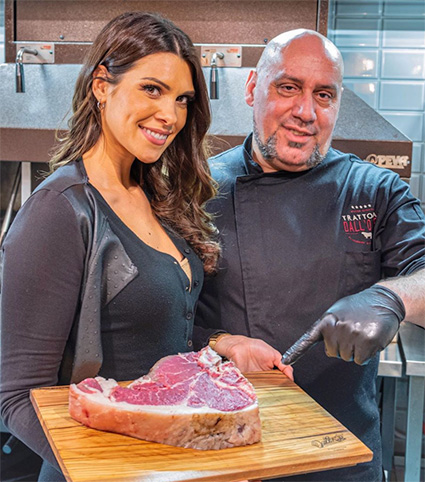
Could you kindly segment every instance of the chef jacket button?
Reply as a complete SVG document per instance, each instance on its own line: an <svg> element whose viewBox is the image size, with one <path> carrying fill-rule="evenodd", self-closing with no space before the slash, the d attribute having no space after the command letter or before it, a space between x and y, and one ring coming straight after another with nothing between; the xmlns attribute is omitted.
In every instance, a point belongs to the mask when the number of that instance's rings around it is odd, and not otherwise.
<svg viewBox="0 0 425 482"><path fill-rule="evenodd" d="M190 348L191 346L192 348L193 344L192 340L188 340L187 344Z"/></svg>
<svg viewBox="0 0 425 482"><path fill-rule="evenodd" d="M185 248L184 251L186 254L190 254L190 252L191 252L189 248Z"/></svg>
<svg viewBox="0 0 425 482"><path fill-rule="evenodd" d="M199 284L199 281L197 280L194 281L194 285L196 288Z"/></svg>
<svg viewBox="0 0 425 482"><path fill-rule="evenodd" d="M186 319L189 320L191 320L193 316L193 313L192 312L188 312L186 315Z"/></svg>
<svg viewBox="0 0 425 482"><path fill-rule="evenodd" d="M186 286L185 289L185 291L189 291L189 286Z"/></svg>
<svg viewBox="0 0 425 482"><path fill-rule="evenodd" d="M174 264L177 265L179 263L176 261L174 261Z"/></svg>

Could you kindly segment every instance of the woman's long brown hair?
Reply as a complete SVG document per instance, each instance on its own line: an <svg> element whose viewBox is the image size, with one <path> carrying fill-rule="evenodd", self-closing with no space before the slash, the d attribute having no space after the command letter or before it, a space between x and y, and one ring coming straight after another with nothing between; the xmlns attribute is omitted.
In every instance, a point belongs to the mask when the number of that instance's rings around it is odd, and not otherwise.
<svg viewBox="0 0 425 482"><path fill-rule="evenodd" d="M92 44L76 83L72 104L73 114L68 123L69 128L59 142L50 161L51 172L61 166L79 158L96 144L102 132L101 116L92 89L93 74L99 65L105 66L108 72L108 83L117 84L123 74L132 68L134 64L144 56L161 52L174 53L187 62L191 69L196 96L194 101L189 104L186 124L157 162L150 165L140 163L136 160L133 170L151 193L152 208L158 217L188 241L203 262L205 273L214 272L219 254L219 244L215 241L216 230L211 217L204 209L205 203L215 195L216 191L207 163L208 151L205 138L211 119L207 90L199 59L192 42L188 36L170 21L156 14L141 12L129 12L116 17L105 26Z"/></svg>

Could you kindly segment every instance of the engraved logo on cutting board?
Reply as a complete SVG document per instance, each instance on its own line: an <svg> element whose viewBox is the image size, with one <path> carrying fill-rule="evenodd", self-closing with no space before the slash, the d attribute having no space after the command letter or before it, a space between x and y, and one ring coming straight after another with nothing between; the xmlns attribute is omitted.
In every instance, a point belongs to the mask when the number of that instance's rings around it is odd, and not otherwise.
<svg viewBox="0 0 425 482"><path fill-rule="evenodd" d="M310 443L314 446L321 448L325 447L327 445L332 444L346 440L346 438L341 434L337 434L333 436L326 436L319 440L314 440Z"/></svg>

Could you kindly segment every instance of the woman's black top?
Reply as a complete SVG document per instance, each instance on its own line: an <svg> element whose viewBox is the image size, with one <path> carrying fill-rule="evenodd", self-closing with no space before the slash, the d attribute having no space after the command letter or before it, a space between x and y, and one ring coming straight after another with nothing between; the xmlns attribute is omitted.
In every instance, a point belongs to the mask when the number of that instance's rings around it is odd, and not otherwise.
<svg viewBox="0 0 425 482"><path fill-rule="evenodd" d="M164 226L167 233L183 257L187 257L192 271L192 289L190 289L190 282L180 265L172 256L156 250L145 243L132 231L127 227L109 206L97 190L93 188L111 228L120 239L127 253L138 269L139 275L124 288L102 311L102 343L104 358L99 375L124 380L140 377L149 370L159 357L192 350L192 343L191 339L194 314L199 293L200 278L202 280L202 263L185 241Z"/></svg>
<svg viewBox="0 0 425 482"><path fill-rule="evenodd" d="M62 190L50 184L48 189L40 189L31 195L16 217L2 247L3 275L1 290L1 415L6 426L32 449L56 467L55 459L29 399L29 389L58 384L58 372L74 321L78 316L87 250L77 213ZM192 275L192 289L188 289L189 280L173 257L155 250L143 243L115 214L102 198L97 202L105 212L112 230L119 238L132 262L137 266L138 274L102 309L101 330L103 361L99 375L125 381L142 376L161 357L192 349L192 331L195 308L203 280L203 264L184 240L167 230L171 238L184 257L188 257ZM79 190L84 179L69 189Z"/></svg>

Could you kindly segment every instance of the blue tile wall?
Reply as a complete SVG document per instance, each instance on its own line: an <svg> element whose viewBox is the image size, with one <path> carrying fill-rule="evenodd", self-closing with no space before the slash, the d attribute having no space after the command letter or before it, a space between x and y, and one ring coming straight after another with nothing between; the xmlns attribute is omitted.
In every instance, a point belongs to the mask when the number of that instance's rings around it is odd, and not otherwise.
<svg viewBox="0 0 425 482"><path fill-rule="evenodd" d="M355 1L352 0L348 1L341 1L337 2L336 7L336 14L341 16L345 15L348 16L359 15L363 16L372 15L379 15L381 11L381 5L379 1L365 0L359 0Z"/></svg>
<svg viewBox="0 0 425 482"><path fill-rule="evenodd" d="M419 111L424 109L424 102L425 82L409 81L382 81L380 94L379 109L406 111Z"/></svg>
<svg viewBox="0 0 425 482"><path fill-rule="evenodd" d="M379 20L367 18L363 19L360 27L358 19L352 18L337 18L335 26L335 38L336 44L340 47L378 47L379 43Z"/></svg>
<svg viewBox="0 0 425 482"><path fill-rule="evenodd" d="M425 79L425 50L415 49L417 50L401 49L394 50L392 49L386 49L382 51L382 62L381 77L384 79L407 79Z"/></svg>
<svg viewBox="0 0 425 482"><path fill-rule="evenodd" d="M413 141L421 142L423 139L423 113L407 112L392 112L380 110L381 115L385 118L392 124L399 129L402 133L408 137Z"/></svg>
<svg viewBox="0 0 425 482"><path fill-rule="evenodd" d="M395 19L383 19L383 39L382 43L383 47L423 47L424 43L425 19L419 18L402 19L399 18Z"/></svg>
<svg viewBox="0 0 425 482"><path fill-rule="evenodd" d="M330 0L329 7L328 37L339 47L344 58L345 70L344 84L358 95L413 141L411 188L414 193L421 201L425 211L425 30L425 0Z"/></svg>
<svg viewBox="0 0 425 482"><path fill-rule="evenodd" d="M385 16L405 17L425 17L425 2L422 0L402 0L398 1L390 1L384 2L383 8L383 12Z"/></svg>
<svg viewBox="0 0 425 482"><path fill-rule="evenodd" d="M410 180L410 188L413 195L418 198L420 197L421 185L420 187L421 178L420 174L412 173Z"/></svg>
<svg viewBox="0 0 425 482"><path fill-rule="evenodd" d="M377 49L372 50L366 49L362 49L361 51L354 49L341 49L341 53L343 57L345 68L345 77L367 77L376 78L378 74L378 63L379 53Z"/></svg>
<svg viewBox="0 0 425 482"><path fill-rule="evenodd" d="M412 172L420 173L424 171L425 171L424 150L424 144L422 143L414 143L413 147L412 160Z"/></svg>
<svg viewBox="0 0 425 482"><path fill-rule="evenodd" d="M421 193L424 193L425 191L425 176L421 176L422 180L421 187ZM419 196L416 196L420 198L420 194Z"/></svg>
<svg viewBox="0 0 425 482"><path fill-rule="evenodd" d="M344 81L344 85L355 93L373 108L377 110L377 104L378 82L373 80L353 79L348 79Z"/></svg>

